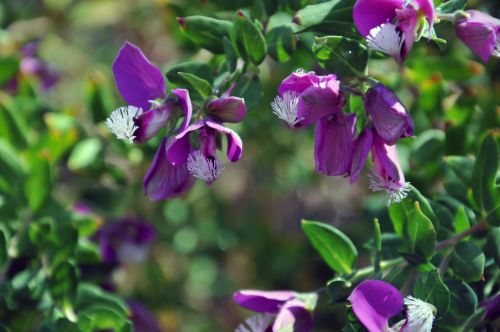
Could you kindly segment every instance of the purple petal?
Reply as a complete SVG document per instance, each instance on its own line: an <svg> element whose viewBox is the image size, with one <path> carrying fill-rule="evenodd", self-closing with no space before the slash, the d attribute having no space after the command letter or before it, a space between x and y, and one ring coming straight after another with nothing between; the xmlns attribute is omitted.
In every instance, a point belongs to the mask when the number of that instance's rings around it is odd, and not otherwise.
<svg viewBox="0 0 500 332"><path fill-rule="evenodd" d="M182 131L188 126L191 121L192 113L192 104L190 98L189 91L185 89L174 89L170 92L174 95L178 97L177 104L181 109L184 119L181 125L178 130Z"/></svg>
<svg viewBox="0 0 500 332"><path fill-rule="evenodd" d="M341 112L333 116L322 119L317 123L315 130L315 149L316 171L332 176L349 174L353 150L354 135L356 119L356 114L344 114Z"/></svg>
<svg viewBox="0 0 500 332"><path fill-rule="evenodd" d="M125 101L129 104L147 110L151 107L149 100L153 100L165 97L165 81L161 72L158 68L149 61L138 47L126 41L118 53L112 67L116 84L120 93Z"/></svg>
<svg viewBox="0 0 500 332"><path fill-rule="evenodd" d="M294 92L298 94L302 93L304 91L308 88L314 85L318 85L320 77L314 74L314 72L305 73L301 72L294 72L284 79L278 88L278 92L281 97L286 92Z"/></svg>
<svg viewBox="0 0 500 332"><path fill-rule="evenodd" d="M142 113L139 117L134 120L135 124L138 127L134 133L134 143L141 143L145 142L151 138L159 132L163 128L164 128L168 121L172 112L172 108L168 105L163 105L159 108L156 108Z"/></svg>
<svg viewBox="0 0 500 332"><path fill-rule="evenodd" d="M210 101L207 106L207 113L219 121L224 122L237 123L243 120L246 114L246 109L245 102L243 98L235 97L223 97Z"/></svg>
<svg viewBox="0 0 500 332"><path fill-rule="evenodd" d="M199 121L191 125L186 128L174 137L170 139L166 149L167 151L167 157L168 161L174 165L178 165L185 164L187 161L189 153L191 152L190 135L193 131L197 131L205 125L204 121Z"/></svg>
<svg viewBox="0 0 500 332"><path fill-rule="evenodd" d="M129 301L128 304L131 310L131 317L134 327L134 331L139 332L161 332L158 322L152 313L145 307L143 305L133 301Z"/></svg>
<svg viewBox="0 0 500 332"><path fill-rule="evenodd" d="M275 321L272 327L272 332L278 332L283 329L284 330L294 332L311 332L313 322L311 313L306 309L301 301L297 300L292 300L287 302L281 309L276 317Z"/></svg>
<svg viewBox="0 0 500 332"><path fill-rule="evenodd" d="M480 306L485 308L486 310L485 318L491 321L496 320L499 316L500 318L500 293L498 293L498 294L481 303Z"/></svg>
<svg viewBox="0 0 500 332"><path fill-rule="evenodd" d="M212 121L207 120L206 125L211 128L214 129L220 133L225 134L227 139L227 157L230 162L236 162L240 160L242 156L243 150L243 144L238 134L232 130L222 125Z"/></svg>
<svg viewBox="0 0 500 332"><path fill-rule="evenodd" d="M350 183L353 184L358 177L366 161L367 157L372 145L373 139L373 133L371 128L365 128L361 133L356 140L354 144L354 148L350 170Z"/></svg>
<svg viewBox="0 0 500 332"><path fill-rule="evenodd" d="M328 115L332 115L339 111L342 105L344 100L339 92L340 82L337 80L335 75L317 77L321 80L305 90L301 93L298 105L297 119L299 119L298 125L308 125L316 123L320 119Z"/></svg>
<svg viewBox="0 0 500 332"><path fill-rule="evenodd" d="M364 102L365 108L372 118L375 129L378 135L383 139L385 143L391 145L395 144L398 139L402 137L413 136L413 122L405 107L393 92L389 89L380 84L378 84L366 93Z"/></svg>
<svg viewBox="0 0 500 332"><path fill-rule="evenodd" d="M152 163L144 179L144 190L151 200L162 200L183 194L185 192L190 189L194 182L193 178L189 173L187 169L186 164L182 164L174 166L167 160L166 146L168 145L167 139L163 139L156 153Z"/></svg>
<svg viewBox="0 0 500 332"><path fill-rule="evenodd" d="M500 43L500 20L478 11L472 10L466 12L471 16L467 19L459 20L454 28L457 36L466 46L486 63Z"/></svg>
<svg viewBox="0 0 500 332"><path fill-rule="evenodd" d="M398 290L390 284L383 281L375 280L367 280L359 284L353 291L348 299L351 302L353 311L356 316L369 332L378 332L387 331L388 327L388 322L390 318L400 313L403 307L403 298Z"/></svg>
<svg viewBox="0 0 500 332"><path fill-rule="evenodd" d="M239 305L247 309L257 312L274 314L279 312L284 303L295 298L296 297L296 293L292 291L270 291L248 290L241 290L233 294L233 300Z"/></svg>
<svg viewBox="0 0 500 332"><path fill-rule="evenodd" d="M373 138L372 152L372 156L374 163L376 173L383 178L399 184L402 186L405 182L404 174L400 165L399 159L395 145L390 146L385 144L383 140L376 134L375 134Z"/></svg>
<svg viewBox="0 0 500 332"><path fill-rule="evenodd" d="M361 35L366 36L369 34L370 30L384 23L389 22L391 23L396 16L396 10L404 7L404 0L358 0L355 4L353 10L353 19L356 26Z"/></svg>

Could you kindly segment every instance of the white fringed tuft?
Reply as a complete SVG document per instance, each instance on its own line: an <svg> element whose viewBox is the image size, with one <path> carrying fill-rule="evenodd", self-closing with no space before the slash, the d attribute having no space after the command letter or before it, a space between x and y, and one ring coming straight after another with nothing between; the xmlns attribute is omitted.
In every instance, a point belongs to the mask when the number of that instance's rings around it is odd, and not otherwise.
<svg viewBox="0 0 500 332"><path fill-rule="evenodd" d="M271 105L274 114L291 126L293 126L298 122L297 116L299 97L298 93L291 91L286 91L282 97L278 96L272 101Z"/></svg>
<svg viewBox="0 0 500 332"><path fill-rule="evenodd" d="M221 161L217 159L207 158L209 157L204 156L200 150L196 150L188 156L187 164L187 168L190 173L195 177L200 179L208 183L212 182L219 177L224 168L224 167Z"/></svg>
<svg viewBox="0 0 500 332"><path fill-rule="evenodd" d="M135 124L134 119L142 114L142 109L134 106L125 106L119 108L111 113L111 114L106 120L106 124L109 129L118 139L127 140L132 144L135 138L134 133L138 128Z"/></svg>
<svg viewBox="0 0 500 332"><path fill-rule="evenodd" d="M397 28L394 24L389 23L385 23L370 30L369 34L366 38L367 44L369 48L389 55L393 57L396 61L400 62L401 58L401 51L404 41L404 37Z"/></svg>

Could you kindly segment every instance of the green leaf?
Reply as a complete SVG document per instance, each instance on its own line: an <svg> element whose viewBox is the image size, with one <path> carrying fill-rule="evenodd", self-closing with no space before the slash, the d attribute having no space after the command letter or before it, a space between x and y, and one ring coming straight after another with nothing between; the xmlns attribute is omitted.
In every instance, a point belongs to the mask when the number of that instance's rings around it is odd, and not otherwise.
<svg viewBox="0 0 500 332"><path fill-rule="evenodd" d="M418 275L414 289L414 296L419 299L432 304L437 308L438 312L438 316L444 315L448 310L450 303L450 295L448 287L444 284L436 269L431 271Z"/></svg>
<svg viewBox="0 0 500 332"><path fill-rule="evenodd" d="M424 167L430 163L439 162L442 158L444 152L445 144L445 134L442 130L429 129L419 134L414 142L413 147L410 158L411 163L417 167Z"/></svg>
<svg viewBox="0 0 500 332"><path fill-rule="evenodd" d="M229 21L216 19L204 16L190 16L178 19L181 29L195 44L212 52L218 54L224 53L224 48L223 39L229 36L230 31L233 27L233 23Z"/></svg>
<svg viewBox="0 0 500 332"><path fill-rule="evenodd" d="M429 218L423 213L418 202L415 202L415 208L408 216L407 221L405 224L405 237L406 244L410 252L416 254L423 256L427 260L431 259L434 255L436 243L436 233L433 225Z"/></svg>
<svg viewBox="0 0 500 332"><path fill-rule="evenodd" d="M486 247L486 252L494 258L497 265L500 265L500 227L492 227L489 231L487 238Z"/></svg>
<svg viewBox="0 0 500 332"><path fill-rule="evenodd" d="M334 303L342 297L342 292L348 288L348 283L344 278L338 277L334 279L327 282L327 292L329 297L330 303Z"/></svg>
<svg viewBox="0 0 500 332"><path fill-rule="evenodd" d="M103 121L107 118L109 111L114 108L109 82L105 74L99 71L94 71L85 84L85 99L87 107L91 112L94 123L98 123Z"/></svg>
<svg viewBox="0 0 500 332"><path fill-rule="evenodd" d="M3 190L7 192L12 192L16 190L18 183L21 179L23 175L23 168L17 152L8 144L2 139L0 139L0 190Z"/></svg>
<svg viewBox="0 0 500 332"><path fill-rule="evenodd" d="M233 46L230 41L227 37L224 37L223 40L224 53L226 57L226 63L230 72L232 72L236 69L237 61L237 56L236 52L233 47Z"/></svg>
<svg viewBox="0 0 500 332"><path fill-rule="evenodd" d="M456 280L448 280L444 282L448 288L450 292L450 305L449 310L453 315L461 317L468 317L472 315L476 310L478 302L478 299L473 289L469 285L462 281Z"/></svg>
<svg viewBox="0 0 500 332"><path fill-rule="evenodd" d="M485 215L496 207L495 204L496 188L495 183L499 164L498 149L497 144L490 133L483 141L474 166L471 182L473 197L476 204L480 209L482 214Z"/></svg>
<svg viewBox="0 0 500 332"><path fill-rule="evenodd" d="M459 178L466 184L469 184L472 174L474 164L474 160L472 158L465 156L446 156L444 159L445 163L450 167L457 176Z"/></svg>
<svg viewBox="0 0 500 332"><path fill-rule="evenodd" d="M306 6L297 12L294 18L295 22L303 26L310 26L315 25L327 20L330 21L352 21L352 16L353 0L332 0L321 3Z"/></svg>
<svg viewBox="0 0 500 332"><path fill-rule="evenodd" d="M29 207L32 212L36 212L43 207L50 195L52 186L51 173L50 165L46 159L41 156L35 155L30 159L30 169L28 173L28 177L24 187L25 196L27 197Z"/></svg>
<svg viewBox="0 0 500 332"><path fill-rule="evenodd" d="M91 306L96 303L103 304L111 308L116 312L120 313L120 315L126 316L128 312L128 308L126 304L117 296L113 294L108 293L104 291L95 285L85 282L81 282L78 286L75 309L78 310L83 310Z"/></svg>
<svg viewBox="0 0 500 332"><path fill-rule="evenodd" d="M258 75L251 73L247 73L246 75L242 75L238 80L232 94L235 96L240 97L245 99L246 106L248 110L249 110L255 107L259 104L262 94L262 86L260 81Z"/></svg>
<svg viewBox="0 0 500 332"><path fill-rule="evenodd" d="M19 66L19 61L17 58L13 57L3 57L5 58L0 58L0 86L2 86L9 80L18 72Z"/></svg>
<svg viewBox="0 0 500 332"><path fill-rule="evenodd" d="M455 233L460 233L470 228L470 222L466 212L464 206L460 206L456 212L454 218ZM467 240L471 237L469 236L464 239Z"/></svg>
<svg viewBox="0 0 500 332"><path fill-rule="evenodd" d="M63 262L55 267L52 271L49 281L49 291L53 299L63 307L73 302L75 298L78 282L78 273L75 266L69 262Z"/></svg>
<svg viewBox="0 0 500 332"><path fill-rule="evenodd" d="M204 98L208 97L211 93L212 91L212 87L210 83L203 79L197 76L190 73L178 72L179 76L180 76L188 82L191 88L192 89L202 97Z"/></svg>
<svg viewBox="0 0 500 332"><path fill-rule="evenodd" d="M319 37L315 39L312 49L315 56L323 68L335 73L342 77L362 76L368 60L368 53L366 47L358 41L344 37L338 36L329 36L325 37Z"/></svg>
<svg viewBox="0 0 500 332"><path fill-rule="evenodd" d="M326 20L322 22L314 25L309 26L298 32L299 33L312 32L321 33L327 35L333 35L347 37L353 39L361 39L362 36L359 33L356 27L353 23L349 22L339 21L332 21Z"/></svg>
<svg viewBox="0 0 500 332"><path fill-rule="evenodd" d="M9 239L8 235L3 228L0 228L0 269L2 269L8 257L8 247Z"/></svg>
<svg viewBox="0 0 500 332"><path fill-rule="evenodd" d="M31 222L28 228L28 235L31 242L35 245L41 248L46 247L50 243L55 240L53 230L54 232L54 220L50 217L45 217L41 219Z"/></svg>
<svg viewBox="0 0 500 332"><path fill-rule="evenodd" d="M17 148L22 149L26 147L27 143L26 134L27 130L26 125L22 120L21 114L18 112L16 112L16 107L10 98L6 97L4 98L0 98L0 137L3 137L7 141L13 146Z"/></svg>
<svg viewBox="0 0 500 332"><path fill-rule="evenodd" d="M166 77L170 82L182 87L188 86L189 82L184 79L179 73L189 73L203 79L211 84L213 83L213 75L212 70L208 64L200 62L194 61L190 61L174 65L168 68L167 67Z"/></svg>
<svg viewBox="0 0 500 332"><path fill-rule="evenodd" d="M268 51L270 56L277 61L282 62L288 61L295 52L297 44L295 36L293 30L290 26L278 26L269 31L266 37Z"/></svg>
<svg viewBox="0 0 500 332"><path fill-rule="evenodd" d="M244 60L248 59L253 63L257 65L263 61L267 52L267 48L266 41L260 29L247 17L240 11L233 17L234 26L231 35L231 40L235 49L237 49L239 54Z"/></svg>
<svg viewBox="0 0 500 332"><path fill-rule="evenodd" d="M91 331L107 329L111 329L114 331L120 331L125 326L128 321L126 317L121 314L105 304L100 303L91 306L80 312L79 311L78 322L79 327L85 330Z"/></svg>
<svg viewBox="0 0 500 332"><path fill-rule="evenodd" d="M457 275L467 282L475 282L483 279L485 260L485 256L482 252L481 249L468 240L464 242L460 242L455 248L451 261L451 266Z"/></svg>
<svg viewBox="0 0 500 332"><path fill-rule="evenodd" d="M357 249L348 237L338 229L330 225L313 221L302 220L302 228L308 238L325 262L335 271L339 273L351 273L357 257Z"/></svg>
<svg viewBox="0 0 500 332"><path fill-rule="evenodd" d="M450 14L456 12L456 11L464 9L464 8L466 4L467 0L450 0L443 3L436 8L437 13L440 14Z"/></svg>
<svg viewBox="0 0 500 332"><path fill-rule="evenodd" d="M68 167L74 171L82 169L87 167L91 165L97 158L102 149L102 145L101 141L97 138L90 138L82 140L76 144L70 155L68 162Z"/></svg>

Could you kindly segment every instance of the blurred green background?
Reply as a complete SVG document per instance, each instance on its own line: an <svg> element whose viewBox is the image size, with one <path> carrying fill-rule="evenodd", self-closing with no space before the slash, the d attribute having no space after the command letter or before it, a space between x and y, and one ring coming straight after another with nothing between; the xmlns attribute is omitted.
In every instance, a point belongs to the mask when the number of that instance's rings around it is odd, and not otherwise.
<svg viewBox="0 0 500 332"><path fill-rule="evenodd" d="M158 234L145 262L122 265L112 271L112 280L121 296L141 302L154 313L164 331L231 331L248 314L232 303L231 294L240 288L317 290L333 275L306 240L300 229L300 218L328 222L345 231L361 250L360 268L370 263L362 244L370 240L373 216L381 219L383 229L390 229L383 195L369 195L366 170L355 185L350 186L347 179L325 177L314 172L313 129L290 131L272 114L270 103L281 80L295 69L320 70L307 46L311 36L299 35L298 51L289 62L279 63L269 58L260 66L262 98L258 104L253 103L243 123L232 126L244 140L244 157L239 163L227 166L222 176L210 187L199 181L185 197L152 203L142 194L142 181L161 137L138 147L113 139L103 122L109 113L124 104L115 88L111 72L111 64L122 43L127 40L139 46L151 61L163 68L190 59L215 63L212 53L197 48L180 32L175 18L197 14L229 19L237 9L252 6L252 1L76 0L3 0L0 4L0 57L18 56L21 47L34 39L40 40L39 56L55 67L61 76L58 84L48 92L41 92L36 77L25 77L16 94L0 90L0 106L14 113L15 121L26 134L29 149L50 155L54 164L52 197L69 211L78 201L89 206L97 223L102 224L127 216L136 216L153 224ZM403 140L398 147L408 180L428 196L438 196L446 192L466 200L464 190L443 167L445 155L474 154L486 129L498 130L500 91L500 61L492 60L486 67L455 39L451 24L442 24L436 27L439 36L449 41L443 55L437 46L420 41L401 71L391 59L370 61L370 73L395 89L410 111L416 123L416 137ZM344 308L328 306L323 300L315 314L315 331L333 331L343 324L334 313ZM469 1L469 7L478 7L499 18L500 6L497 1ZM291 15L304 1L282 1L275 3ZM8 200L0 199L0 218L9 218ZM0 134L15 141L6 121L0 124Z"/></svg>

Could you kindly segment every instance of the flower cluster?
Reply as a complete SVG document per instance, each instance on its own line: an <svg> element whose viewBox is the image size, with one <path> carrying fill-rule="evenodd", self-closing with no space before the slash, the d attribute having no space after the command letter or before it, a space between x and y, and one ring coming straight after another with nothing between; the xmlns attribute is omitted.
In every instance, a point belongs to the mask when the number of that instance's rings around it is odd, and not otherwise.
<svg viewBox="0 0 500 332"><path fill-rule="evenodd" d="M233 296L233 300L242 307L255 312L261 313L261 315L252 317L238 327L235 332L262 332L266 331L273 332L281 331L308 332L312 330L312 311L316 305L317 297L317 293L298 293L291 291L270 291L248 290L243 290L236 292Z"/></svg>
<svg viewBox="0 0 500 332"><path fill-rule="evenodd" d="M378 280L366 280L359 284L352 292L349 298L354 313L358 319L369 332L410 332L414 331L423 332L430 332L437 310L433 305L408 295L404 300L398 289L386 282ZM406 308L405 314L406 318L389 328L389 319L400 314L405 304Z"/></svg>
<svg viewBox="0 0 500 332"><path fill-rule="evenodd" d="M385 190L389 195L389 202L398 202L405 198L409 189L400 165L395 145L399 138L413 136L413 122L406 108L392 91L381 84L373 85L364 96L364 103L369 125L356 137L355 133L357 114L345 113L342 109L345 98L340 89L340 83L334 74L320 76L312 72L306 73L298 71L285 78L279 87L278 94L272 104L273 111L292 128L315 124L315 159L317 171L330 176L349 176L351 183L355 182L366 161L369 152L371 151L374 164L374 170L369 187L374 191Z"/></svg>
<svg viewBox="0 0 500 332"><path fill-rule="evenodd" d="M134 143L143 143L157 134L160 130L170 127L170 129L158 148L151 166L144 179L144 192L153 200L161 200L182 194L191 188L196 177L209 184L219 177L224 167L223 162L217 158L216 150L222 147L222 135L227 137L227 157L230 162L236 162L241 158L243 149L241 140L237 133L223 125L223 122L236 123L242 121L246 113L245 100L230 95L232 88L218 97L213 97L194 112L188 91L184 89L172 89L168 96L166 92L166 83L160 70L148 60L138 47L130 43L126 42L120 50L113 64L114 78L119 91L125 101L129 104L114 111L106 121L108 127L118 138Z"/></svg>

